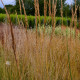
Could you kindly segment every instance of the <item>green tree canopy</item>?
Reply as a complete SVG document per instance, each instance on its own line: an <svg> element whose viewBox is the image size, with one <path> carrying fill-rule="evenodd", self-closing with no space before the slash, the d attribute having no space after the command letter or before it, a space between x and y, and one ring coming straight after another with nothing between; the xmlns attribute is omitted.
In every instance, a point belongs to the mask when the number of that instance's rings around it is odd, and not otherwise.
<svg viewBox="0 0 80 80"><path fill-rule="evenodd" d="M34 0L23 0L24 2L25 7L27 15L34 15L35 11L34 6ZM40 15L44 15L44 0L39 0L39 5L40 11ZM60 16L60 12L61 4L61 0L57 0L57 16ZM16 4L19 8L19 0L16 0ZM67 0L62 0L63 2L63 7L65 7L65 1ZM49 2L49 0L45 0L48 2ZM51 0L51 4L52 4L52 0ZM47 9L48 9L48 8L47 7ZM18 11L19 11L19 10L18 9Z"/></svg>
<svg viewBox="0 0 80 80"><path fill-rule="evenodd" d="M5 10L1 8L0 9L0 13L5 13Z"/></svg>

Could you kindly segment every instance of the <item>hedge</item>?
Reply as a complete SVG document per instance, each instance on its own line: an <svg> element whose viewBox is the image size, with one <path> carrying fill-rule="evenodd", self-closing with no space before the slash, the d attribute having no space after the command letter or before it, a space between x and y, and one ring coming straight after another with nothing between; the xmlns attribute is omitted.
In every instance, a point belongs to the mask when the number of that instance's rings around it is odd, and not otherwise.
<svg viewBox="0 0 80 80"><path fill-rule="evenodd" d="M35 26L35 16L27 16L28 22L29 27L30 27L34 28ZM12 14L10 15L12 23L16 25L17 24L18 24L17 18L15 14ZM0 14L0 22L7 22L8 21L7 18L6 14ZM71 19L69 18L65 18L64 16L63 20L63 24L66 26L70 26L70 23ZM56 17L56 26L61 25L62 21L61 23L61 17ZM51 25L51 21L52 21L51 17L46 17L46 25ZM44 23L44 16L41 16L40 19L41 25L45 24ZM25 17L26 16L22 15L22 20L25 25ZM21 15L18 15L18 17L21 21ZM39 24L39 18L37 18L38 22ZM50 18L50 22L49 20Z"/></svg>

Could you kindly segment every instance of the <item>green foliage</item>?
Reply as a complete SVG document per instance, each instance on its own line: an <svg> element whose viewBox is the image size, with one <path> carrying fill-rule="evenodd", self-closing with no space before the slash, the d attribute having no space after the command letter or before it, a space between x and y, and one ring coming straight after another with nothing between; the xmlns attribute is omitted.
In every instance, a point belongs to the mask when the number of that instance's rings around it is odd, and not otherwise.
<svg viewBox="0 0 80 80"><path fill-rule="evenodd" d="M35 16L27 16L28 22L29 27L30 27L34 28L35 24ZM70 26L70 23L71 19L69 18L65 18L64 16L63 20L63 24L66 26ZM14 14L9 15L11 16L11 20L13 24L16 24L17 22L17 16ZM6 14L0 14L0 22L4 22L5 20L6 18L7 20L7 18ZM52 21L52 19L51 18L47 16L46 19L46 25L51 25ZM56 26L61 25L62 21L61 23L61 17L56 17ZM45 24L44 23L44 16L42 16L40 17L41 25ZM25 17L26 16L22 15L22 20L25 25ZM19 20L21 21L20 18L21 20L21 15L18 15ZM38 24L39 22L39 18L37 18L38 20ZM50 18L50 23L49 21ZM6 21L6 22L7 22L8 21Z"/></svg>
<svg viewBox="0 0 80 80"><path fill-rule="evenodd" d="M24 5L26 10L27 15L34 15L35 14L34 1L35 0L22 0L24 1ZM39 4L40 14L41 16L44 15L44 0L39 0ZM57 0L57 16L60 16L60 12L61 4L61 0ZM19 6L19 0L16 0L16 5ZM66 7L65 5L65 1L67 0L62 0L63 2L63 6ZM51 6L53 2L52 1L52 0L51 1ZM49 12L50 11L47 11L47 15ZM49 2L49 0L45 0L48 2ZM46 3L47 7L49 7L48 5L47 5ZM47 9L48 9L49 8L47 8ZM64 12L64 14L65 14L65 13Z"/></svg>
<svg viewBox="0 0 80 80"><path fill-rule="evenodd" d="M22 0L24 1L24 5L26 10L26 14L29 15L35 15L34 1L35 0ZM15 9L19 15L20 13L19 0L14 0L16 1L16 5L15 6L9 5L5 5L9 13L13 14L14 12L15 14ZM71 17L71 5L68 5L66 2L66 0L62 0L63 2L63 16L65 17L68 16L66 17ZM44 14L44 0L39 0L39 5L40 15L43 16ZM57 0L57 9L56 7L57 11L56 12L56 16L60 17L61 15L61 0ZM47 13L45 14L49 15L49 5L47 4L46 3L47 7ZM0 13L5 13L5 12L4 8L2 8L4 9L0 8ZM76 2L77 6L79 5L80 7L80 0L76 0L78 1ZM79 19L79 10L78 8L77 15ZM22 10L22 14L24 14L23 8L21 8ZM74 3L73 6L74 8L75 2L72 2ZM49 0L47 0L45 1L49 2ZM52 0L51 1L51 6L52 4ZM21 3L21 5L22 5L22 4ZM52 7L51 8L52 10Z"/></svg>
<svg viewBox="0 0 80 80"><path fill-rule="evenodd" d="M27 19L28 17L28 22L29 26L34 27L35 25L35 16L28 16ZM63 22L66 27L68 25L69 27L70 23L70 18L63 18ZM16 15L11 15L11 19L12 23L14 23L15 24L17 20L17 19ZM61 17L56 17L56 26L61 25ZM51 23L52 21L50 17L46 17L46 25L51 25ZM6 15L4 14L0 14L1 15L0 20L1 21L3 22L4 18L5 20ZM44 16L42 16L40 17L41 25L43 25L44 21ZM24 23L25 25L25 16L23 14L22 17ZM21 19L21 17L22 16L18 15L18 18ZM38 19L38 24L39 22L39 17ZM49 24L49 20L50 18L50 22Z"/></svg>
<svg viewBox="0 0 80 80"><path fill-rule="evenodd" d="M57 0L57 11L56 15L58 16L62 16L60 15L61 13L61 0ZM64 7L67 7L65 5L65 1L67 0L62 0L63 2L63 11L64 11ZM62 13L65 14L64 12Z"/></svg>
<svg viewBox="0 0 80 80"><path fill-rule="evenodd" d="M5 13L5 10L1 8L0 9L0 13Z"/></svg>
<svg viewBox="0 0 80 80"><path fill-rule="evenodd" d="M76 0L76 5L79 5L80 7L80 0ZM75 0L73 0L74 6L75 4Z"/></svg>
<svg viewBox="0 0 80 80"><path fill-rule="evenodd" d="M4 22L5 17L6 19L6 14L0 14L0 22Z"/></svg>

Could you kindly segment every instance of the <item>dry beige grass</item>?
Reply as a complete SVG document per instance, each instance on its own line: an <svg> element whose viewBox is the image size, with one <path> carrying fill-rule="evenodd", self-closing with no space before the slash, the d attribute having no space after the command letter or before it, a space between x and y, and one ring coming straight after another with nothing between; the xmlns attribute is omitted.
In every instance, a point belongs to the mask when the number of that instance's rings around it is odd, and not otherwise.
<svg viewBox="0 0 80 80"><path fill-rule="evenodd" d="M13 26L11 20L10 15L7 10L2 0L1 1L4 7L7 17L9 23L11 36L12 42L12 46L11 46L13 50L13 52L15 59L17 68L19 75L20 78L20 70L18 61L16 51L16 46L15 39L13 31ZM3 47L4 47L4 46L3 45Z"/></svg>
<svg viewBox="0 0 80 80"><path fill-rule="evenodd" d="M44 0L44 32L42 32L38 34L37 23L37 13L39 17L39 7L38 0L34 0L35 2L35 11L36 27L36 31L31 29L32 30L27 30L27 18L25 9L24 5L23 0L22 1L25 16L26 26L26 30L24 27L23 29L16 27L13 28L11 22L10 17L6 9L5 7L5 9L7 16L8 17L11 29L5 23L4 26L5 28L3 29L4 35L4 45L3 47L0 43L0 62L1 60L0 67L0 80L80 80L80 39L76 37L77 38L72 38L70 41L70 38L66 36L62 36L62 34L59 35L61 36L56 36L56 35L52 33L55 32L55 23L56 7L57 1L53 0L52 10L52 31L51 36L46 34L43 37L46 27L45 29L46 21L46 13L47 9L46 2L47 4L46 0ZM75 4L75 13L73 13L73 8L72 11L72 19L75 17L73 16L74 14L77 21L76 10L77 8ZM75 31L76 29L76 21L75 23ZM16 48L15 52L14 49L14 48ZM71 26L72 28L72 23ZM27 31L27 36L26 34ZM50 2L48 3L50 4ZM50 9L50 5L49 6ZM54 16L54 20L53 19ZM14 41L14 45L13 43ZM16 65L17 63L17 67ZM54 24L53 22L54 21Z"/></svg>
<svg viewBox="0 0 80 80"><path fill-rule="evenodd" d="M76 40L74 39L70 42L69 38L67 39L65 38L67 37L63 37L55 36L52 40L50 45L50 37L49 35L45 35L45 38L43 38L43 35L37 37L37 50L36 47L36 32L33 30L28 30L27 35L28 33L28 41L26 38L26 30L24 29L18 29L16 26L13 30L14 32L16 47L16 52L17 58L19 63L20 71L21 80L27 80L25 79L31 80L29 79L38 80L69 80L71 79L69 70L68 53L70 54L70 62L71 72L73 80L79 80L80 78L80 61L80 44L80 40L76 38ZM12 54L13 52L11 48L11 36L10 34L6 35L7 33L8 26L6 25L5 24L4 34L5 34L4 38L5 42L4 50L2 52L2 49L0 54L2 58L4 66L2 67L3 73L2 72L3 76L2 74L1 80L10 79L14 80L15 79L19 80L20 79L18 73L16 65L13 54ZM11 65L5 65L6 60L7 61L10 61ZM67 42L68 40L68 45L67 47ZM0 65L2 66L1 63ZM9 31L8 32L9 34ZM68 51L67 49L68 48Z"/></svg>

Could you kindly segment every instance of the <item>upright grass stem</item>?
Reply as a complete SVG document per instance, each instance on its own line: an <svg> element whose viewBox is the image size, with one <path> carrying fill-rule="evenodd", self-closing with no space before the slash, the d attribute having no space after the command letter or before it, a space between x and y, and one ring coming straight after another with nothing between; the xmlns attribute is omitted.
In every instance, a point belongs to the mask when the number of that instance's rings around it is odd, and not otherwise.
<svg viewBox="0 0 80 80"><path fill-rule="evenodd" d="M26 32L27 34L27 30L28 24L26 12L23 0L22 0L23 10L24 10L25 20Z"/></svg>
<svg viewBox="0 0 80 80"><path fill-rule="evenodd" d="M8 12L2 0L1 1L2 3L6 12L9 23L10 27L11 34L12 40L12 46L13 50L16 63L18 71L19 71L19 78L20 76L20 71L18 62L16 54L16 46L14 36L12 24L10 16L8 13Z"/></svg>
<svg viewBox="0 0 80 80"><path fill-rule="evenodd" d="M63 26L63 4L62 0L61 1L61 14L62 22L61 29Z"/></svg>
<svg viewBox="0 0 80 80"><path fill-rule="evenodd" d="M34 1L35 5L34 3L35 9L35 18L36 30L36 47L37 45L37 1L35 0Z"/></svg>
<svg viewBox="0 0 80 80"><path fill-rule="evenodd" d="M15 10L17 18L19 27L20 27L20 22L16 11Z"/></svg>
<svg viewBox="0 0 80 80"><path fill-rule="evenodd" d="M44 0L44 33L43 33L45 36L45 32L46 20L46 0Z"/></svg>
<svg viewBox="0 0 80 80"><path fill-rule="evenodd" d="M53 37L53 34L55 34L55 26L56 22L55 18L56 14L56 10L57 0L56 1L56 2L53 0L52 5L52 31L50 41L50 43ZM54 18L53 19L53 17L54 17Z"/></svg>
<svg viewBox="0 0 80 80"><path fill-rule="evenodd" d="M77 35L77 29L76 31L77 27L77 12L78 6L76 6L76 0L75 1L75 11L73 11L73 7L71 5L72 9L72 18L70 26L70 30L72 25L73 27L73 22L74 22L75 34L75 39ZM74 21L74 19L75 19L75 20ZM70 33L71 35L71 32Z"/></svg>
<svg viewBox="0 0 80 80"><path fill-rule="evenodd" d="M74 15L73 12L73 7L71 3L71 8L72 16L70 26L70 43L71 41L71 29L73 26Z"/></svg>
<svg viewBox="0 0 80 80"><path fill-rule="evenodd" d="M56 20L55 18L56 14L56 10L57 0L56 1L54 5L54 32L55 32Z"/></svg>
<svg viewBox="0 0 80 80"><path fill-rule="evenodd" d="M20 11L21 17L21 21L22 19L22 12L21 5L21 1L19 0Z"/></svg>
<svg viewBox="0 0 80 80"><path fill-rule="evenodd" d="M80 29L80 6L79 8L79 31Z"/></svg>
<svg viewBox="0 0 80 80"><path fill-rule="evenodd" d="M70 79L72 80L72 76L71 69L70 58L70 56L68 44L68 37L66 32L66 44L67 48L68 60L69 67ZM71 46L70 44L70 48L71 50ZM70 43L71 43L71 42L70 41Z"/></svg>
<svg viewBox="0 0 80 80"><path fill-rule="evenodd" d="M75 39L77 35L77 33L76 28L77 30L77 12L78 6L76 6L76 0L75 1L75 12L74 16L75 20L74 22L75 30Z"/></svg>
<svg viewBox="0 0 80 80"><path fill-rule="evenodd" d="M14 52L15 58L16 59L16 52L15 54L16 50L15 46L16 48L14 38L13 29L11 21L10 16L8 13L6 8L2 0L1 1L5 9L7 16L7 17L9 21L11 33L12 39L12 47ZM17 61L18 60L16 60L16 61Z"/></svg>
<svg viewBox="0 0 80 80"><path fill-rule="evenodd" d="M40 26L40 17L39 6L39 0L37 0L37 12L39 20L39 28Z"/></svg>
<svg viewBox="0 0 80 80"><path fill-rule="evenodd" d="M51 17L51 0L49 0L49 17Z"/></svg>
<svg viewBox="0 0 80 80"><path fill-rule="evenodd" d="M66 40L67 44L67 49L68 57L69 69L70 76L71 80L72 80L72 75L71 70L70 59L70 55L68 47L68 40L66 35L67 42Z"/></svg>
<svg viewBox="0 0 80 80"><path fill-rule="evenodd" d="M19 0L20 11L21 17L22 24L23 28L24 26L22 19L22 10L21 5L21 1Z"/></svg>
<svg viewBox="0 0 80 80"><path fill-rule="evenodd" d="M49 0L49 22L50 24L51 12L51 0Z"/></svg>

